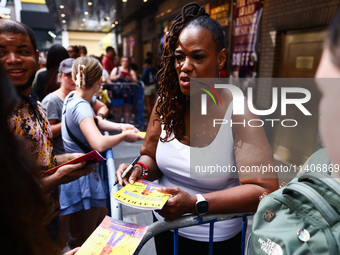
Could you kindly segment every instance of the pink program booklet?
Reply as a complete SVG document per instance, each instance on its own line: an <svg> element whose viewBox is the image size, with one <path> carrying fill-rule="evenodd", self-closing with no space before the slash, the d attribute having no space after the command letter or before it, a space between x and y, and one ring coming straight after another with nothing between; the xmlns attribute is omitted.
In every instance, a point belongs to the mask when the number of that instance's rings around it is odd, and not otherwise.
<svg viewBox="0 0 340 255"><path fill-rule="evenodd" d="M105 159L98 151L94 150L84 155L69 161L55 167L46 171L44 174L49 175L49 174L53 174L59 168L62 166L69 164L73 164L81 162L86 161L86 163L96 163L105 160Z"/></svg>

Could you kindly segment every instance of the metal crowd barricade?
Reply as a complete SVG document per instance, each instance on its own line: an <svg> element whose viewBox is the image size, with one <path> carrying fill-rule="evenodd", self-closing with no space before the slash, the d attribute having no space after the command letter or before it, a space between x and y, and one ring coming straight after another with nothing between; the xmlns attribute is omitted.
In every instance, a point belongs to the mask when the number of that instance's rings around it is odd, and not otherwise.
<svg viewBox="0 0 340 255"><path fill-rule="evenodd" d="M125 82L119 82L107 83L102 87L105 89L109 90L111 95L110 98L113 107L114 105L115 107L115 100L123 100L122 95L120 95L115 98L113 96L116 89L121 89L121 90L125 87L129 86L132 90L133 94L133 106L135 118L135 124L138 128L143 129L144 127L144 84L141 80L137 83Z"/></svg>
<svg viewBox="0 0 340 255"><path fill-rule="evenodd" d="M202 216L195 215L191 215L183 216L173 221L161 220L154 223L149 226L147 231L138 247L133 255L138 255L142 248L151 238L160 233L170 230L174 230L174 254L177 255L178 253L178 229L180 228L209 223L210 224L209 233L209 255L213 255L213 243L214 227L214 223L218 221L222 221L242 217L242 232L241 251L241 255L244 255L245 249L245 243L247 227L247 217L252 215L255 213L237 213L233 214L210 214Z"/></svg>
<svg viewBox="0 0 340 255"><path fill-rule="evenodd" d="M103 161L101 165L101 174L104 188L107 198L107 206L109 210L109 215L113 218L118 220L122 220L123 219L122 215L122 211L121 204L113 198L113 194L117 192L119 188L119 185L114 185L117 179L116 178L115 173L116 171L114 163L114 158L113 154L112 149L110 149L106 151L106 161ZM105 131L104 134L109 136L109 132Z"/></svg>

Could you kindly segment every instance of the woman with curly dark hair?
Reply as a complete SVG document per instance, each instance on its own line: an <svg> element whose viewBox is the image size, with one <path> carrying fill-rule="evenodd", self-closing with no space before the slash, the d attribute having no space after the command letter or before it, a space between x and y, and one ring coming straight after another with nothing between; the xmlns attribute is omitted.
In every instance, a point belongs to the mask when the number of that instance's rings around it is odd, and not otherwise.
<svg viewBox="0 0 340 255"><path fill-rule="evenodd" d="M192 163L194 159L192 152L198 152L202 159L211 165L219 164L234 169L263 165L275 166L272 152L263 129L259 127L254 128L248 125L207 125L213 121L213 117L235 123L246 123L250 120L260 120L246 108L244 115L232 115L232 93L226 89L219 89L218 94L223 104L217 107L212 100L207 101L207 111L212 114L201 117L200 112L201 108L200 101L195 104L195 99L200 99L200 95L195 88L195 78L218 79L220 70L224 67L227 56L222 28L216 20L210 18L203 7L196 3L192 3L183 7L181 14L176 17L167 35L160 68L157 77L160 87L158 93L160 95L152 113L142 148L140 161L126 178L122 179L121 174L128 164L122 164L117 171L117 178L121 184L133 183L137 178L143 178L148 170L147 179L152 181L157 179L163 187L161 191L172 195L163 208L153 213L158 221L164 218L172 220L188 213L201 215L207 213L230 213L255 211L262 194L271 192L279 186L275 175L265 178L247 175L241 171L235 176L231 171L217 177L213 175L194 178L192 174L195 169ZM240 254L241 223L239 218L215 223L214 236L214 254ZM207 254L209 245L209 224L179 229L179 254ZM154 237L158 254L173 254L172 232L166 232Z"/></svg>

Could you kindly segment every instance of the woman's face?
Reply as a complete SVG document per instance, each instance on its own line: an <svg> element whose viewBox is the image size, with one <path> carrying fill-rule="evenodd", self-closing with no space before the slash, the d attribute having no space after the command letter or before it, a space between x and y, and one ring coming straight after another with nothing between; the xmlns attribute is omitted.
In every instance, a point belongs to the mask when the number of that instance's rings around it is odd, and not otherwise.
<svg viewBox="0 0 340 255"><path fill-rule="evenodd" d="M175 52L175 66L177 73L181 90L183 94L189 96L190 94L190 79L195 78L218 78L219 72L223 67L226 60L226 50L224 49L217 53L217 51L215 42L210 31L203 28L189 25L180 33Z"/></svg>
<svg viewBox="0 0 340 255"><path fill-rule="evenodd" d="M321 60L316 73L317 85L319 89L322 94L322 97L319 106L319 113L320 117L319 122L319 128L321 137L325 147L326 147L331 158L334 163L340 164L340 132L339 134L340 121L340 68L334 65L331 59L331 54L328 48L326 47L323 52Z"/></svg>
<svg viewBox="0 0 340 255"><path fill-rule="evenodd" d="M122 57L121 60L121 66L125 67L126 69L129 65L129 59L126 57Z"/></svg>

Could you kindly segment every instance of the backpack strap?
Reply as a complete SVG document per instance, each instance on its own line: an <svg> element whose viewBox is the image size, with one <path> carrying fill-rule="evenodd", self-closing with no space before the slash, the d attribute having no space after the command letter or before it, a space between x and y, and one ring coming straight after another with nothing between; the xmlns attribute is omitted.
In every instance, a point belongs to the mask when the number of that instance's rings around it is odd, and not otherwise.
<svg viewBox="0 0 340 255"><path fill-rule="evenodd" d="M309 201L323 216L327 222L330 227L334 226L336 224L340 221L340 217L338 213L331 207L323 197L312 188L307 185L303 183L291 183L286 186L285 186L283 190L283 194L286 194L290 192L295 192L299 194L299 196L304 197L309 200Z"/></svg>
<svg viewBox="0 0 340 255"><path fill-rule="evenodd" d="M340 183L333 178L327 174L319 173L318 172L312 173L307 172L298 177L298 181L302 181L311 179L312 180L316 180L328 186L334 193L340 197Z"/></svg>

